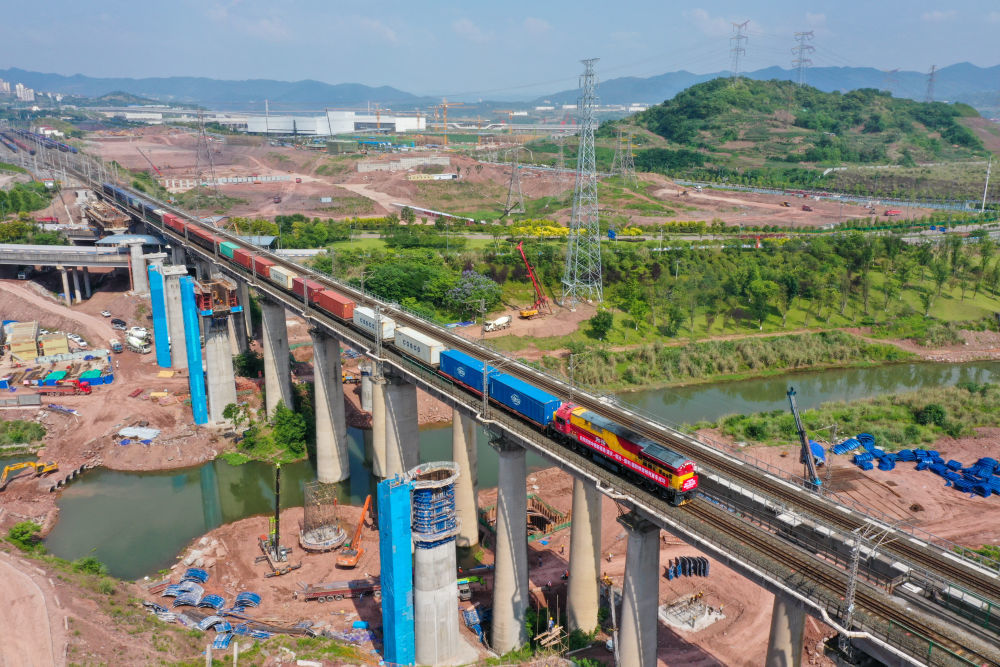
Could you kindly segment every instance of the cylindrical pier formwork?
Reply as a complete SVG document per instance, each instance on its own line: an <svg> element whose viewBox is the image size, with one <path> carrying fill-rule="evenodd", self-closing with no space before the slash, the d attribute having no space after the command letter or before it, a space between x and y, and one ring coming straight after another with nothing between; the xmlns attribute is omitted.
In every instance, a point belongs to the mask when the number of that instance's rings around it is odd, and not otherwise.
<svg viewBox="0 0 1000 667"><path fill-rule="evenodd" d="M359 364L359 368L361 379L360 405L362 410L368 412L372 411L373 390L372 387L372 365L369 361L368 363Z"/></svg>
<svg viewBox="0 0 1000 667"><path fill-rule="evenodd" d="M457 464L453 462L432 462L415 467L408 474L413 486L412 501L412 536L415 544L414 569L414 606L416 662L427 666L450 664L456 657L459 649L458 594L456 579L457 566L455 538L459 529L459 522L456 515L454 485L459 473Z"/></svg>

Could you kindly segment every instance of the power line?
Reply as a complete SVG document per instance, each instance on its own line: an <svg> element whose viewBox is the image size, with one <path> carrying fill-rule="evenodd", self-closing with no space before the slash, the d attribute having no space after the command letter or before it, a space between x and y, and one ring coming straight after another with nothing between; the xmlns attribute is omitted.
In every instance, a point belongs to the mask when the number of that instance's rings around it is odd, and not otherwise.
<svg viewBox="0 0 1000 667"><path fill-rule="evenodd" d="M581 95L578 105L580 116L579 146L572 214L570 225L563 288L563 304L573 308L578 301L582 299L600 302L603 298L598 199L594 139L597 78L594 68L597 58L580 61L586 66L580 81Z"/></svg>
<svg viewBox="0 0 1000 667"><path fill-rule="evenodd" d="M792 52L795 57L792 61L793 68L797 69L799 86L804 85L804 72L806 67L813 65L812 60L805 56L816 51L816 48L806 43L814 38L814 31L806 32L795 32L794 35L797 45L793 47Z"/></svg>
<svg viewBox="0 0 1000 667"><path fill-rule="evenodd" d="M748 20L742 23L733 23L734 34L730 39L731 75L733 79L739 79L741 75L740 68L740 63L741 57L746 55L746 46L748 39L747 31L750 21Z"/></svg>

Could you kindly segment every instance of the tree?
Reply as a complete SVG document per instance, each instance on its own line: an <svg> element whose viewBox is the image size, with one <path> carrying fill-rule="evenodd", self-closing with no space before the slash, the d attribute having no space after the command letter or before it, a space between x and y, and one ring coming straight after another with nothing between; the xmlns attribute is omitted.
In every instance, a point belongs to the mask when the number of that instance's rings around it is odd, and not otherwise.
<svg viewBox="0 0 1000 667"><path fill-rule="evenodd" d="M502 294L502 287L488 277L471 270L466 270L448 291L444 295L442 301L443 306L454 312L464 314L480 308L482 303L488 311L494 308L501 302Z"/></svg>
<svg viewBox="0 0 1000 667"><path fill-rule="evenodd" d="M409 225L415 224L416 219L416 215L414 210L408 206L404 206L401 210L400 214L400 218Z"/></svg>
<svg viewBox="0 0 1000 667"><path fill-rule="evenodd" d="M589 320L590 327L592 332L595 337L601 340L605 339L613 327L614 321L613 315L609 310L601 309Z"/></svg>
<svg viewBox="0 0 1000 667"><path fill-rule="evenodd" d="M23 521L13 525L9 530L7 536L9 541L23 551L29 552L45 548L41 546L41 539L39 535L41 528L40 524L30 521Z"/></svg>
<svg viewBox="0 0 1000 667"><path fill-rule="evenodd" d="M293 411L284 405L283 401L279 401L276 407L272 418L273 436L276 443L294 453L299 454L305 451L307 427L303 415Z"/></svg>
<svg viewBox="0 0 1000 667"><path fill-rule="evenodd" d="M950 275L948 264L943 259L934 261L931 266L933 281L937 288L937 295L940 296L943 286L947 281Z"/></svg>
<svg viewBox="0 0 1000 667"><path fill-rule="evenodd" d="M750 301L750 310L759 323L759 327L762 331L763 326L763 322L772 303L776 297L780 289L778 285L774 281L768 280L756 279L749 284L748 289L748 294Z"/></svg>

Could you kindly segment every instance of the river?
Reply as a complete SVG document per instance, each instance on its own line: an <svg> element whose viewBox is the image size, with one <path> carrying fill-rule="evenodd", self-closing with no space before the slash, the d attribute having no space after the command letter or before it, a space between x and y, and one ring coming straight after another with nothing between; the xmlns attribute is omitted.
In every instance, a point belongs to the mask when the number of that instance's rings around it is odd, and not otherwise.
<svg viewBox="0 0 1000 667"><path fill-rule="evenodd" d="M170 566L188 542L221 524L273 511L273 467L256 462L234 467L220 460L192 468L166 472L120 472L101 469L89 472L62 492L59 502L60 519L46 540L46 547L56 555L70 559L92 554L107 565L112 575L132 580ZM805 409L830 400L844 400L968 381L981 382L1000 381L1000 361L963 364L903 364L871 368L835 369L711 385L707 384L623 394L621 400L668 421L692 423L699 420L714 420L727 414L787 409L785 393L790 383L796 388L799 405ZM351 477L341 485L340 501L359 506L375 489L364 447L370 432L349 428ZM316 478L311 461L282 466L282 507L302 505L304 484ZM450 459L451 426L423 428L420 433L420 461ZM497 455L489 446L485 432L479 430L479 483L483 489L496 486ZM544 458L528 453L529 472L547 466Z"/></svg>

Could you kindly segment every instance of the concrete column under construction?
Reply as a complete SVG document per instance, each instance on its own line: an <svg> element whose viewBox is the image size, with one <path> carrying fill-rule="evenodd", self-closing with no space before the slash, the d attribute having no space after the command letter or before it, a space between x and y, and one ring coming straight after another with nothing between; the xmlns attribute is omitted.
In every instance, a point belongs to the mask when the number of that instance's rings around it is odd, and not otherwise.
<svg viewBox="0 0 1000 667"><path fill-rule="evenodd" d="M386 382L384 378L372 376L372 405L371 409L372 421L372 471L375 476L381 478L387 478L386 467L386 411L385 390Z"/></svg>
<svg viewBox="0 0 1000 667"><path fill-rule="evenodd" d="M621 614L619 625L619 659L621 665L633 665L637 667L655 667L657 661L656 656L658 616L659 559L659 530L657 526L633 512L619 518L619 522L627 529L628 539Z"/></svg>
<svg viewBox="0 0 1000 667"><path fill-rule="evenodd" d="M70 270L72 274L73 279L74 297L73 301L78 304L83 302L81 288L80 286L79 271L76 267Z"/></svg>
<svg viewBox="0 0 1000 667"><path fill-rule="evenodd" d="M89 267L83 267L84 287L85 298L90 299L92 294L91 287L91 283L89 273Z"/></svg>
<svg viewBox="0 0 1000 667"><path fill-rule="evenodd" d="M144 255L144 257L147 266L156 266L159 270L163 268L165 261L168 256L167 253L152 253Z"/></svg>
<svg viewBox="0 0 1000 667"><path fill-rule="evenodd" d="M238 303L243 309L238 318L238 322L243 328L244 334L244 340L253 336L250 305L251 301L249 287L246 281L236 279ZM242 349L246 351L247 347L245 344Z"/></svg>
<svg viewBox="0 0 1000 667"><path fill-rule="evenodd" d="M478 468L475 423L472 418L464 415L456 407L453 411L452 438L452 460L457 463L459 472L454 488L457 514L460 524L456 542L458 547L470 547L478 544Z"/></svg>
<svg viewBox="0 0 1000 667"><path fill-rule="evenodd" d="M186 338L183 316L180 277L188 274L185 266L165 266L161 270L164 280L164 288L167 316L168 329L171 347L171 369L176 370L187 369Z"/></svg>
<svg viewBox="0 0 1000 667"><path fill-rule="evenodd" d="M184 248L178 245L170 245L171 255L171 264L178 266L184 265L186 262L186 258Z"/></svg>
<svg viewBox="0 0 1000 667"><path fill-rule="evenodd" d="M128 242L130 253L130 260L132 280L132 289L134 293L141 295L148 294L149 291L145 260L143 256L141 239Z"/></svg>
<svg viewBox="0 0 1000 667"><path fill-rule="evenodd" d="M348 445L344 406L343 385L339 342L316 328L310 331L314 349L313 366L314 370L317 478L321 483L334 483L342 481L349 476Z"/></svg>
<svg viewBox="0 0 1000 667"><path fill-rule="evenodd" d="M526 474L526 453L524 448L500 437L492 443L499 453L495 559L493 619L492 624L492 644L495 651L502 655L520 647L526 643L528 638L524 622L529 598L528 580L526 519L527 515Z"/></svg>
<svg viewBox="0 0 1000 667"><path fill-rule="evenodd" d="M227 324L219 319L205 318L205 356L207 393L209 408L209 420L214 423L224 423L223 411L228 404L237 402L234 373Z"/></svg>
<svg viewBox="0 0 1000 667"><path fill-rule="evenodd" d="M262 341L265 379L266 409L268 415L272 415L279 401L283 402L286 407L293 408L294 404L292 391L285 309L282 305L264 298L261 302L263 325Z"/></svg>
<svg viewBox="0 0 1000 667"><path fill-rule="evenodd" d="M805 612L803 607L798 601L779 594L774 599L768 646L765 663L766 667L799 667L803 650L803 635L805 620Z"/></svg>
<svg viewBox="0 0 1000 667"><path fill-rule="evenodd" d="M601 541L601 496L594 483L576 478L573 486L569 573L567 600L567 617L570 631L578 629L586 633L593 631L598 626L599 588L598 576Z"/></svg>
<svg viewBox="0 0 1000 667"><path fill-rule="evenodd" d="M360 387L360 403L362 411L372 412L372 384L373 362L366 360L358 365L361 378Z"/></svg>
<svg viewBox="0 0 1000 667"><path fill-rule="evenodd" d="M65 300L67 307L72 306L72 298L71 296L68 278L67 271L64 267L60 266L58 268L61 274L63 289L64 300Z"/></svg>
<svg viewBox="0 0 1000 667"><path fill-rule="evenodd" d="M417 465L419 458L419 431L417 405L416 385L396 375L388 376L384 387L385 395L385 476L390 477L404 472Z"/></svg>

